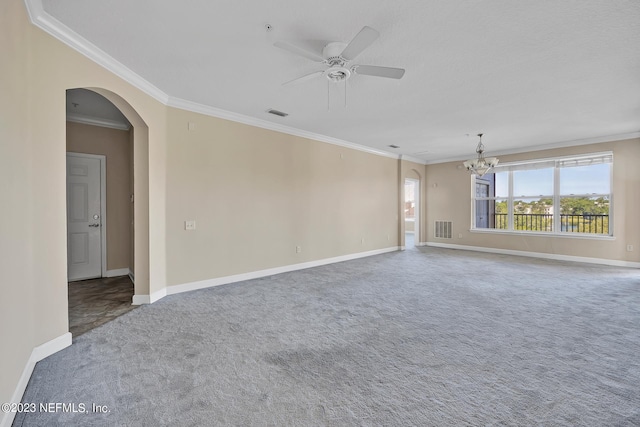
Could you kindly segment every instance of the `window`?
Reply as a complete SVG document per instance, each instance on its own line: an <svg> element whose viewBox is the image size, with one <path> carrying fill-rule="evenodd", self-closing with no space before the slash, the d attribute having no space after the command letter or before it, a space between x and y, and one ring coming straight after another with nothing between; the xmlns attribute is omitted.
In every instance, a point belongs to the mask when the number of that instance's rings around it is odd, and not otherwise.
<svg viewBox="0 0 640 427"><path fill-rule="evenodd" d="M590 155L569 158L549 159L501 165L482 177L474 176L472 228L478 230L547 233L567 235L583 234L612 236L612 229L610 220L611 208L611 175L613 158L612 153L599 153Z"/></svg>

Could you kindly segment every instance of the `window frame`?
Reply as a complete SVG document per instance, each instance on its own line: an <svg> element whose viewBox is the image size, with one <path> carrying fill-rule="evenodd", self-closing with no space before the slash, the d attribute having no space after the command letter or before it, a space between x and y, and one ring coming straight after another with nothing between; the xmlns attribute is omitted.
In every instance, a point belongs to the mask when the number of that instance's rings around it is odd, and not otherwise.
<svg viewBox="0 0 640 427"><path fill-rule="evenodd" d="M491 170L491 173L508 172L508 192L507 197L498 197L494 195L484 198L477 198L476 193L476 174L471 174L471 223L470 232L497 234L508 234L571 238L579 238L611 240L615 239L614 230L614 197L613 180L614 176L613 169L614 160L612 151L607 151L578 155L564 156L503 163ZM539 197L537 196L514 196L514 171L540 169L546 167L553 167L553 222L552 231L514 230L514 203L516 199ZM608 197L609 203L608 226L608 234L586 233L561 231L561 221L560 200L567 197ZM560 194L560 172L567 162L582 162L597 160L601 163L609 163L609 194L596 193L588 194ZM493 202L507 200L507 229L489 228L476 228L476 216L477 202L485 200ZM549 196L539 196L544 198L549 198Z"/></svg>

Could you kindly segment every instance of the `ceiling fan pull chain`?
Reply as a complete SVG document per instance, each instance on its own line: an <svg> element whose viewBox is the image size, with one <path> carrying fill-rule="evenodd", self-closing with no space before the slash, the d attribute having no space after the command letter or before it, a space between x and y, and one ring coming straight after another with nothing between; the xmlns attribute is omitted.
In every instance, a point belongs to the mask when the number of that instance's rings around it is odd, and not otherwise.
<svg viewBox="0 0 640 427"><path fill-rule="evenodd" d="M327 81L327 111L330 111L330 83L331 82Z"/></svg>
<svg viewBox="0 0 640 427"><path fill-rule="evenodd" d="M345 78L344 83L344 104L345 110L347 107L347 82Z"/></svg>

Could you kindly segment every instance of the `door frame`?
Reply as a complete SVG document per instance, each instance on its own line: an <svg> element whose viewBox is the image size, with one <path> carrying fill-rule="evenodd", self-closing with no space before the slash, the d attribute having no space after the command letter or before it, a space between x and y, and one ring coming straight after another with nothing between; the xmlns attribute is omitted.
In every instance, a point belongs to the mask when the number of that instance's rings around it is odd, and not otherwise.
<svg viewBox="0 0 640 427"><path fill-rule="evenodd" d="M101 225L100 229L101 247L101 277L107 277L107 256L106 219L106 156L73 152L66 152L66 157L75 157L97 159L100 161L100 200L101 208L100 206ZM68 194L66 195L67 201L67 210L68 208ZM69 244L67 235L67 251ZM67 273L67 281L68 279L68 271Z"/></svg>
<svg viewBox="0 0 640 427"><path fill-rule="evenodd" d="M415 205L414 210L414 246L419 246L420 240L420 219L421 211L420 206L421 202L420 197L420 179L414 178L405 178L404 183L405 189L407 181L413 182L414 186L414 192L413 196ZM403 207L406 200L406 194L404 194L405 201L403 201ZM406 217L402 219L406 221Z"/></svg>

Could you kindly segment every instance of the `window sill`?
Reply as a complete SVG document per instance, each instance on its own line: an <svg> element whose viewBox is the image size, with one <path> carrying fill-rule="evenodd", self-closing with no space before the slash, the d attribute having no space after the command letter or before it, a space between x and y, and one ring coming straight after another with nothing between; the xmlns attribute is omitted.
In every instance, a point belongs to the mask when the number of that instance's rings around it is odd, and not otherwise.
<svg viewBox="0 0 640 427"><path fill-rule="evenodd" d="M562 238L579 239L600 240L611 241L616 240L614 236L606 235L601 235L582 233L551 233L527 231L513 231L507 230L485 229L469 229L471 233L506 235L528 236L541 237Z"/></svg>

